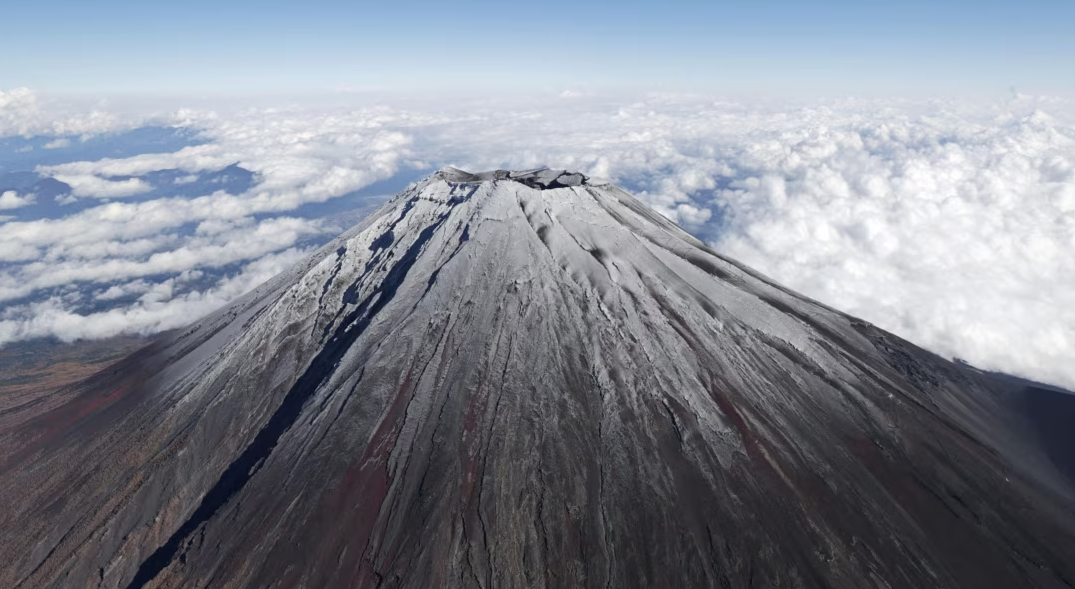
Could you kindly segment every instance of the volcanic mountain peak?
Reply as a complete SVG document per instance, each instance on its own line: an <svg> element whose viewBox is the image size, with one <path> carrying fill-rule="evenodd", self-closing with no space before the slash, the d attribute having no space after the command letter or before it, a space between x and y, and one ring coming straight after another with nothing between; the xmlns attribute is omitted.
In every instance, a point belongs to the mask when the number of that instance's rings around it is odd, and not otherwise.
<svg viewBox="0 0 1075 589"><path fill-rule="evenodd" d="M1075 490L1055 464L1071 455L1069 447L1048 446L1032 432L1023 388L934 356L863 322L810 301L717 254L630 195L611 185L591 185L583 175L551 170L470 173L448 168L406 189L360 225L243 299L79 385L71 401L0 435L0 586L23 587L707 587L962 587L966 588L1075 587Z"/></svg>
<svg viewBox="0 0 1075 589"><path fill-rule="evenodd" d="M451 167L446 167L437 173L437 177L450 182L463 183L471 183L498 180L509 180L521 183L536 189L550 189L586 185L589 179L580 173L545 168L523 171L500 170L472 173Z"/></svg>

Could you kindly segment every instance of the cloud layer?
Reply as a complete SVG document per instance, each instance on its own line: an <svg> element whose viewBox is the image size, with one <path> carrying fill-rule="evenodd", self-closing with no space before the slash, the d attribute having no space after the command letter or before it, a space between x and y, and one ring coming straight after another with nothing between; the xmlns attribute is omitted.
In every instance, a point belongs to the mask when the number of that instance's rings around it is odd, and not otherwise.
<svg viewBox="0 0 1075 589"><path fill-rule="evenodd" d="M544 163L575 168L628 185L661 212L726 252L800 292L867 320L945 356L962 358L982 368L1006 371L1075 388L1075 372L1069 359L1075 357L1075 131L1069 102L1021 97L986 105L952 102L911 103L850 100L806 107L752 106L688 97L654 97L634 103L580 113L552 109L527 117L504 117L478 131L454 157L464 166L485 167L498 163L524 168ZM447 132L431 144L450 145Z"/></svg>
<svg viewBox="0 0 1075 589"><path fill-rule="evenodd" d="M42 135L50 135L57 136L56 142L47 147L59 147L65 144L66 136L75 136L88 135L127 128L135 122L101 109L71 109L42 106L36 95L27 88L19 88L9 91L0 90L0 137L19 135L25 136Z"/></svg>
<svg viewBox="0 0 1075 589"><path fill-rule="evenodd" d="M36 198L32 195L21 196L15 191L5 191L0 194L0 210L8 210L20 208L33 204Z"/></svg>
<svg viewBox="0 0 1075 589"><path fill-rule="evenodd" d="M176 327L244 292L301 253L302 244L328 239L332 222L293 215L302 205L323 202L409 170L452 165L475 169L548 166L572 168L625 185L661 212L717 247L793 288L947 356L959 357L983 368L1002 370L1075 388L1075 259L1075 107L1063 101L1020 97L984 104L955 101L912 102L843 100L811 105L727 101L695 96L652 96L630 101L555 94L526 103L461 102L456 105L223 111L177 111L170 122L200 130L207 143L168 153L43 167L37 172L70 183L74 198L112 200L64 217L0 224L0 297L0 342L47 335L70 339ZM146 173L176 169L186 180L236 164L255 173L255 184L245 194L214 193L136 201L146 190ZM18 92L0 95L0 130L16 118L9 113L34 102ZM210 268L224 273L208 281L199 273Z"/></svg>

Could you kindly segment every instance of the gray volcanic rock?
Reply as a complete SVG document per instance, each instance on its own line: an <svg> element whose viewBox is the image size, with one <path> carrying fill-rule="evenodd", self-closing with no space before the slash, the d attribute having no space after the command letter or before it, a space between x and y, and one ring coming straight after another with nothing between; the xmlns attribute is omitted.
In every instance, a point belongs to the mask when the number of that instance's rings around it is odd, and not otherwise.
<svg viewBox="0 0 1075 589"><path fill-rule="evenodd" d="M447 168L399 194L372 217L293 269L229 307L79 384L72 400L0 433L0 587L937 587L968 588L1075 587L1075 519L1070 436L1045 417L1071 409L1073 398L1055 390L1043 406L1024 384L948 362L867 324L799 296L711 250L621 190L561 171L470 173Z"/></svg>

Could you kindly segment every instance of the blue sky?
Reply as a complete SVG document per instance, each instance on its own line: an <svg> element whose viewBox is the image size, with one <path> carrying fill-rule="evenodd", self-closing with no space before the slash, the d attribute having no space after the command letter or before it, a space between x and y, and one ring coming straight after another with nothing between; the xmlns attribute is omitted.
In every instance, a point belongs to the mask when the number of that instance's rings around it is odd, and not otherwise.
<svg viewBox="0 0 1075 589"><path fill-rule="evenodd" d="M640 2L604 1L515 3L474 0L450 3L417 0L390 2L283 1L83 2L64 0L4 3L0 88L27 87L47 93L319 93L345 88L414 91L421 88L586 89L612 88L756 92L964 93L1005 91L1012 86L1025 92L1067 94L1075 91L1075 3L1069 0L1008 2L690 2L679 0Z"/></svg>

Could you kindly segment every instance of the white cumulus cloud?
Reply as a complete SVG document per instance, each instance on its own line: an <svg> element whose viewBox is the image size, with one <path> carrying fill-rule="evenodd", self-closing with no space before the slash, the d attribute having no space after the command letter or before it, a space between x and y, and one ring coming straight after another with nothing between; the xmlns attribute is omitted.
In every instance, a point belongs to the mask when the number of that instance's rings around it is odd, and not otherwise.
<svg viewBox="0 0 1075 589"><path fill-rule="evenodd" d="M29 195L19 196L17 192L13 191L6 191L0 194L0 210L8 210L20 208L35 203L35 195Z"/></svg>
<svg viewBox="0 0 1075 589"><path fill-rule="evenodd" d="M145 293L135 304L94 313L83 314L70 310L69 305L59 297L6 309L0 316L0 343L42 337L55 337L68 342L84 339L100 339L125 334L150 334L184 326L249 291L301 259L307 251L293 248L266 256L243 267L237 275L221 280L207 290L171 296L174 279L143 288Z"/></svg>
<svg viewBox="0 0 1075 589"><path fill-rule="evenodd" d="M122 116L99 108L87 108L81 105L72 105L42 104L35 93L25 87L7 91L0 90L0 137L20 135L24 136L47 135L57 136L56 140L44 147L53 148L64 146L59 141L67 141L69 136L85 136L129 128L137 124L141 117Z"/></svg>
<svg viewBox="0 0 1075 589"><path fill-rule="evenodd" d="M106 199L127 197L147 192L153 189L151 185L137 178L114 181L91 175L55 175L55 179L71 186L72 190L71 194L77 197L89 197Z"/></svg>
<svg viewBox="0 0 1075 589"><path fill-rule="evenodd" d="M68 339L175 327L244 292L295 255L298 241L325 233L327 225L286 215L304 203L322 202L408 169L453 165L471 169L565 167L623 184L659 211L718 248L798 291L874 323L931 350L975 364L1075 388L1075 198L1075 106L1063 100L1026 97L979 103L960 101L839 100L808 104L731 100L702 96L654 95L628 100L550 94L527 102L459 101L447 105L409 101L407 105L177 112L168 122L197 129L208 143L169 153L41 167L38 172L80 186L81 196L120 198L124 179L176 168L190 178L237 163L256 174L253 188L241 195L223 193L102 204L61 218L3 224L0 241L0 302L10 305L0 316L0 342L49 334ZM0 132L11 132L19 109L45 121L32 96L19 91L0 96ZM80 313L73 298L55 292L78 284L93 285L95 301L128 301L114 310ZM192 291L183 286L194 271L245 264L246 271Z"/></svg>
<svg viewBox="0 0 1075 589"><path fill-rule="evenodd" d="M982 368L1005 371L1075 388L1075 226L1075 106L1062 100L1029 98L979 104L962 101L837 101L815 105L745 104L700 97L656 96L625 104L594 102L488 113L480 124L466 120L438 127L420 141L433 151L415 155L471 168L552 166L573 168L624 184L662 213L712 243L714 247L753 266L798 291L874 323L942 355L962 358Z"/></svg>

